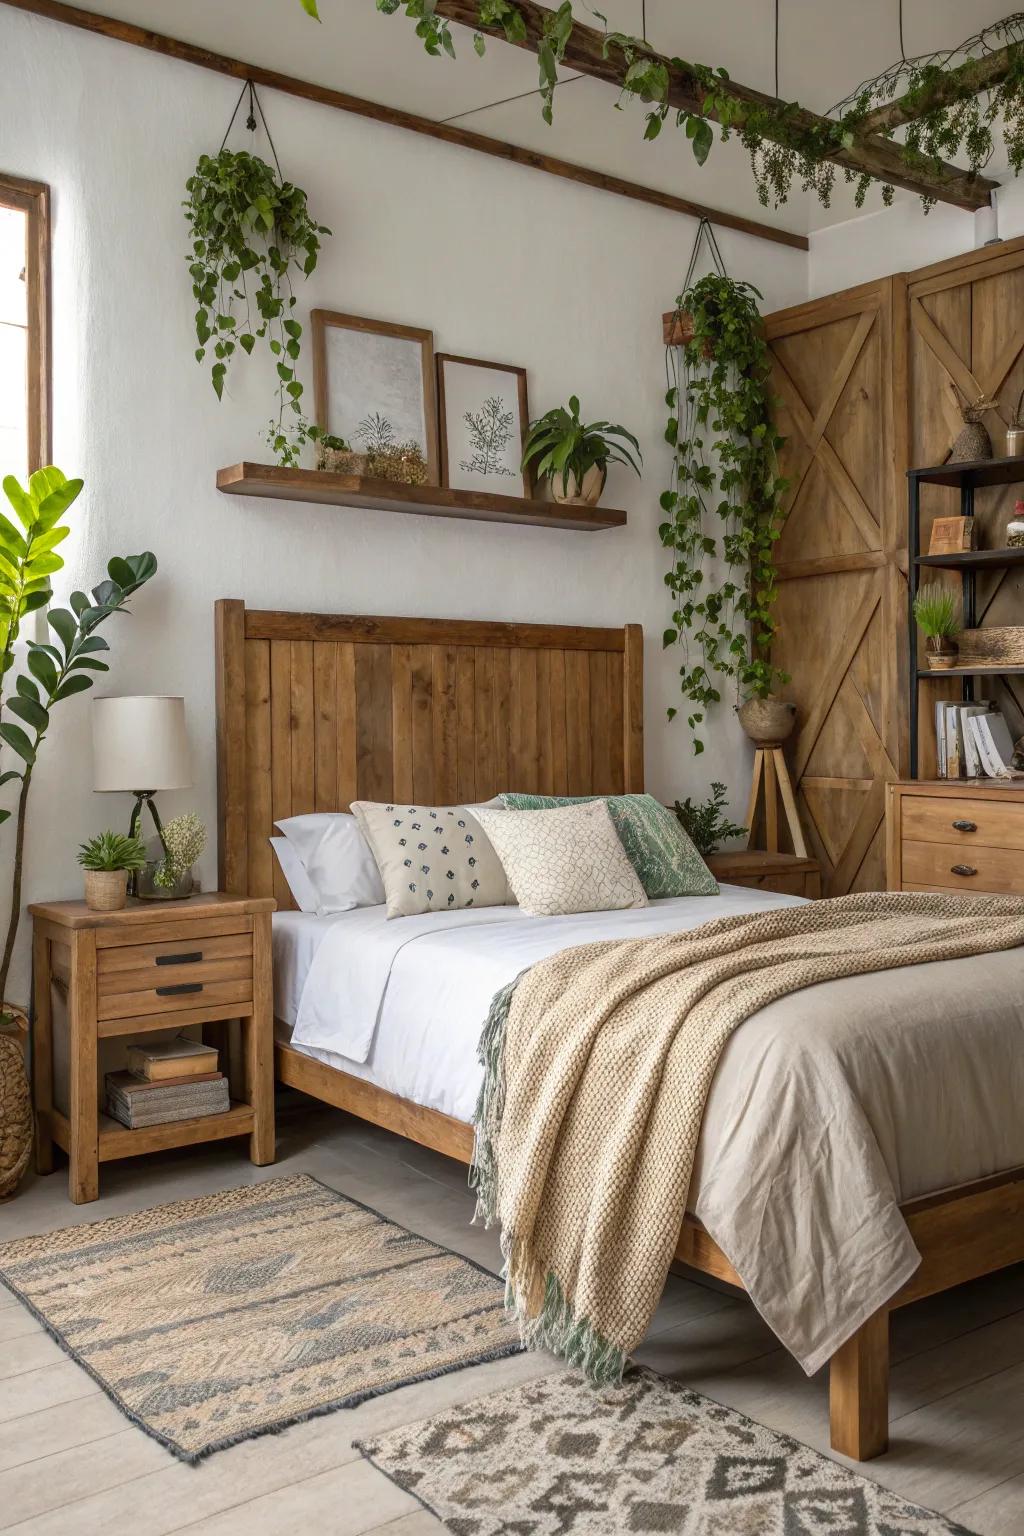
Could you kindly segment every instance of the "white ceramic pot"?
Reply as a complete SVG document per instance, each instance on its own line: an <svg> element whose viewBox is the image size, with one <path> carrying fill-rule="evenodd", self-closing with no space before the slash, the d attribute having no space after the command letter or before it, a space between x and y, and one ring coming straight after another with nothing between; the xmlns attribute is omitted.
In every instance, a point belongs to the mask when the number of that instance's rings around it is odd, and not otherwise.
<svg viewBox="0 0 1024 1536"><path fill-rule="evenodd" d="M574 473L569 474L565 489L561 475L554 476L550 481L552 497L558 504L565 505L593 506L597 505L603 492L607 475L606 467L602 465L594 465L585 473L581 487Z"/></svg>

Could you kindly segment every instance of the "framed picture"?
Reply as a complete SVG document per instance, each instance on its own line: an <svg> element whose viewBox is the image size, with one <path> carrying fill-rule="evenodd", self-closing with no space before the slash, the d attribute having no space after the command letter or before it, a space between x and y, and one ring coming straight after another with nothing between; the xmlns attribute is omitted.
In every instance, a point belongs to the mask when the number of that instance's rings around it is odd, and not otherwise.
<svg viewBox="0 0 1024 1536"><path fill-rule="evenodd" d="M434 376L433 336L432 331L315 308L312 313L316 422L329 433L344 438L356 452L369 455L368 475L434 485L439 484L437 413Z"/></svg>
<svg viewBox="0 0 1024 1536"><path fill-rule="evenodd" d="M528 498L532 495L531 477L520 468L529 421L526 370L519 367L446 354L437 354L441 484L452 489L483 491Z"/></svg>

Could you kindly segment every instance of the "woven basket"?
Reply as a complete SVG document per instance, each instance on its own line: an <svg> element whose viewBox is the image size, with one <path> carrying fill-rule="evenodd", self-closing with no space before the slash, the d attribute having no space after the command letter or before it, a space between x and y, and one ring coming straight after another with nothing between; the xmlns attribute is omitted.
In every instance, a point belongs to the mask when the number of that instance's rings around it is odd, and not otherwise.
<svg viewBox="0 0 1024 1536"><path fill-rule="evenodd" d="M33 1120L31 1098L25 1066L24 1039L27 1035L28 1021L21 1010L8 1007L4 1011L15 1016L14 1028L0 1029L0 1202L13 1196L29 1162L33 1136Z"/></svg>
<svg viewBox="0 0 1024 1536"><path fill-rule="evenodd" d="M959 636L960 662L975 665L1024 665L1024 626L993 627L966 630Z"/></svg>
<svg viewBox="0 0 1024 1536"><path fill-rule="evenodd" d="M86 870L84 880L84 889L86 905L92 910L105 912L119 910L125 907L127 902L127 870L106 871Z"/></svg>

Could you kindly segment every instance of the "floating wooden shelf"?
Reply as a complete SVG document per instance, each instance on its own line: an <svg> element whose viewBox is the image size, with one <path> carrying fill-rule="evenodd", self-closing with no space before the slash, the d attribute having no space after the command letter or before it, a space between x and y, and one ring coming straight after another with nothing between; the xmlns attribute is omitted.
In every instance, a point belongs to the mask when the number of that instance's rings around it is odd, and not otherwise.
<svg viewBox="0 0 1024 1536"><path fill-rule="evenodd" d="M1009 676L1024 675L1024 665L1002 664L991 664L987 665L970 665L939 669L918 669L917 676L919 680L989 675L994 676Z"/></svg>
<svg viewBox="0 0 1024 1536"><path fill-rule="evenodd" d="M909 477L923 483L960 487L966 484L975 487L1010 484L1017 482L1024 483L1024 457L1007 458L951 463L938 466L911 469L906 472Z"/></svg>
<svg viewBox="0 0 1024 1536"><path fill-rule="evenodd" d="M243 462L217 471L217 489L227 494L461 519L521 524L589 532L626 525L626 511L607 507L562 506L556 503L487 493L399 483L333 473Z"/></svg>
<svg viewBox="0 0 1024 1536"><path fill-rule="evenodd" d="M916 563L921 566L967 570L1002 569L1024 564L1024 547L1007 547L996 549L985 549L953 553L918 556Z"/></svg>

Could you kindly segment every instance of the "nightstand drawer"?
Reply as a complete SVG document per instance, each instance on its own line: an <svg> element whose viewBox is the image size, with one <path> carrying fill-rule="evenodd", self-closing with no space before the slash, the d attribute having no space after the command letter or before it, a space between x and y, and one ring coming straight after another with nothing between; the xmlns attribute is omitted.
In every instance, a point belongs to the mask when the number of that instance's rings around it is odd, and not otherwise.
<svg viewBox="0 0 1024 1536"><path fill-rule="evenodd" d="M100 991L123 990L136 990L184 978L182 967L206 962L243 959L251 964L252 948L252 932L240 932L234 934L211 937L203 934L166 941L134 943L97 951L97 967ZM121 984L122 973L130 973L138 978L130 987Z"/></svg>
<svg viewBox="0 0 1024 1536"><path fill-rule="evenodd" d="M245 968L242 975L231 974L231 968L239 969L239 962L213 962L182 969L191 972L191 979L186 975L145 989L128 991L98 992L97 1018L101 1026L106 1021L145 1015L172 1015L177 1011L214 1008L224 1005L249 1005L252 1000L253 986L251 964L240 962Z"/></svg>
<svg viewBox="0 0 1024 1536"><path fill-rule="evenodd" d="M991 847L979 844L905 841L902 848L902 876L904 885L913 887L924 886L967 892L1013 894L1024 894L1024 864L1019 851L1013 848ZM910 807L905 805L904 814Z"/></svg>
<svg viewBox="0 0 1024 1536"><path fill-rule="evenodd" d="M963 845L962 852L972 843L991 848L1024 850L1024 803L1001 804L994 800L977 798L905 796L902 808L902 836L909 841Z"/></svg>

